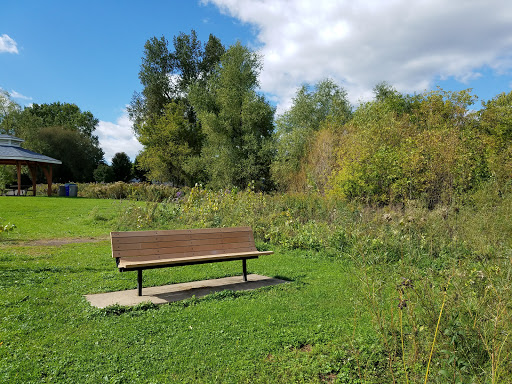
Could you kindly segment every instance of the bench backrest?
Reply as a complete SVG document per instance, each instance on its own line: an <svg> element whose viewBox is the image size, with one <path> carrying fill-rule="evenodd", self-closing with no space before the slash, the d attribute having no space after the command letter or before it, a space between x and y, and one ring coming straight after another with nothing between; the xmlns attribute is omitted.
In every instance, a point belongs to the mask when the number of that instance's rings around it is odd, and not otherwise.
<svg viewBox="0 0 512 384"><path fill-rule="evenodd" d="M112 256L116 258L135 258L140 261L145 260L166 259L223 254L256 251L252 229L248 227L238 227L236 228L220 228L177 230L147 231L111 232Z"/></svg>

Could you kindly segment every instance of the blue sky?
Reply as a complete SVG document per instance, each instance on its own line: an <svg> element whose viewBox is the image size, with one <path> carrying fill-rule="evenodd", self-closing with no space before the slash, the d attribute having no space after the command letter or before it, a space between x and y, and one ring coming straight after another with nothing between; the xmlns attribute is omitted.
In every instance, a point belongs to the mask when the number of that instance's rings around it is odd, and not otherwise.
<svg viewBox="0 0 512 384"><path fill-rule="evenodd" d="M287 109L296 90L303 83L313 83L329 77L345 88L354 104L371 98L373 85L385 80L402 92L412 93L434 88L438 85L447 90L473 89L480 100L487 100L499 93L512 91L512 2L503 0L474 1L462 0L368 0L364 1L344 0L289 1L285 0L157 0L135 1L91 0L86 2L51 0L43 1L25 0L0 2L0 88L9 92L14 100L21 104L63 102L76 103L83 111L89 110L101 121L96 131L108 162L115 152L124 151L133 159L141 147L133 136L125 109L134 92L141 89L138 77L144 43L151 37L164 35L170 42L175 35L195 29L201 41L206 41L210 33L216 35L227 47L238 40L254 49L258 49L263 58L263 70L260 77L261 89L277 107L278 113Z"/></svg>

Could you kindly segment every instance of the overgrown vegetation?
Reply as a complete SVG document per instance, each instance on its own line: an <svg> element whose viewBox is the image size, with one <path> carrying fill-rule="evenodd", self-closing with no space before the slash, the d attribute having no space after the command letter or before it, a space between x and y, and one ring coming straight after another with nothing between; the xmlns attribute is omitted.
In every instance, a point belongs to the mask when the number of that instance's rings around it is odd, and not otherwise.
<svg viewBox="0 0 512 384"><path fill-rule="evenodd" d="M372 358L384 372L379 372L377 382L407 379L416 382L423 380L430 357L430 382L505 382L512 374L510 361L512 321L510 280L512 269L511 237L512 227L508 219L512 213L512 194L504 194L493 182L449 206L430 207L422 200L412 201L400 206L370 207L362 205L352 205L316 194L284 194L268 195L252 191L224 190L216 192L195 186L187 196L160 204L127 207L121 220L123 229L203 227L250 225L259 240L272 246L291 250L320 251L322 255L349 262L356 269L360 295L354 293L355 329L361 318L371 317L378 337L380 356ZM361 362L361 378L372 382L372 370Z"/></svg>
<svg viewBox="0 0 512 384"><path fill-rule="evenodd" d="M248 296L220 296L208 301L196 301L184 312L175 304L164 310L122 311L114 317L135 326L149 316L167 324L172 313L174 328L188 327L187 317L207 316L200 322L202 331L187 338L190 344L178 343L182 358L156 369L157 381L245 381L257 376L259 381L358 382L423 382L429 367L428 382L507 382L512 375L510 333L512 329L510 277L512 271L511 234L512 195L490 183L450 205L431 207L420 199L396 206L367 206L315 194L264 194L251 189L214 191L197 186L186 193L178 191L162 203L79 199L5 198L0 203L13 200L19 206L1 212L18 226L3 245L2 281L28 281L35 281L27 292L16 283L1 295L12 316L15 307L33 313L34 319L27 322L41 328L49 320L33 311L40 311L33 300L15 301L26 296L39 301L46 291L32 291L45 280L54 289L71 284L65 268L77 269L67 252L42 248L35 252L12 244L12 240L28 238L36 220L44 220L45 213L23 222L23 206L55 204L76 224L67 225L65 217L55 213L56 226L46 227L45 233L56 227L53 237L85 235L94 227L96 233L116 229L126 230L249 225L253 227L260 249L272 248L278 256L257 260L255 272L292 279L291 288L275 288ZM133 287L134 280L117 273L110 257L109 244L75 246L87 261L80 271L90 277L81 280L76 293L63 294L65 302L46 305L75 306L80 294ZM245 328L230 329L231 337L252 352L240 356L238 349L221 348L219 359L238 369L223 371L214 357L196 367L192 345L201 345L203 338L218 331L210 321L213 310L221 324L225 316L242 322ZM84 374L73 362L84 364L81 349L94 342L113 344L120 361L124 359L121 344L92 333L72 348L63 323L63 332L54 337L67 339L68 368L61 367L52 377L62 380L64 375ZM229 266L221 267L185 267L177 276L160 270L148 275L148 284L154 285L202 278L237 274L236 267ZM4 330L3 348L31 355L50 363L32 347L20 342L11 331ZM80 305L72 314L87 328L91 321L99 328L111 323L111 315L97 313L92 320L86 306ZM177 340L164 330L162 338L150 337L146 330L138 330L138 336L153 340L148 352L169 356L162 344ZM30 270L43 268L44 280L20 275L17 260L27 260ZM269 315L276 330L264 337L256 330L265 325ZM245 312L237 308L243 303L244 310L262 312L253 322L242 321ZM284 311L276 323L276 308L264 298L275 298ZM141 382L132 370L118 376ZM209 345L225 345L220 332ZM35 343L49 343L46 334L36 337ZM35 371L30 369L32 380L45 370L40 367ZM256 339L241 337L253 332L258 335ZM112 375L111 367L103 367L104 374ZM9 363L3 374L12 377ZM260 307L265 302L271 309ZM84 213L76 208L87 207Z"/></svg>

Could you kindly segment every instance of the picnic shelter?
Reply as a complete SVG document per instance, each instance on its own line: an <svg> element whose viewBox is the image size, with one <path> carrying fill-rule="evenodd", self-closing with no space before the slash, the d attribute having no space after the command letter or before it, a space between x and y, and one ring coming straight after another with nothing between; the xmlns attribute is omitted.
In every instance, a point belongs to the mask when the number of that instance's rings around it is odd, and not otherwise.
<svg viewBox="0 0 512 384"><path fill-rule="evenodd" d="M37 175L36 171L38 166L42 169L47 181L48 187L48 196L51 196L52 176L52 166L55 164L62 164L62 161L22 148L21 143L25 140L10 135L0 134L0 165L15 165L17 170L17 194L21 196L21 191L22 187L21 182L21 166L27 166L30 172L32 183L32 191L34 196L36 196L36 191Z"/></svg>

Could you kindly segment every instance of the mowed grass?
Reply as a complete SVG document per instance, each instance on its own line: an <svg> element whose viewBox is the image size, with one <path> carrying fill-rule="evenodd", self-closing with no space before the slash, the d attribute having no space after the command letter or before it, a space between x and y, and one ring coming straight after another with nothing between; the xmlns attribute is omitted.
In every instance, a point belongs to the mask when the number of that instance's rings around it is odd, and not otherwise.
<svg viewBox="0 0 512 384"><path fill-rule="evenodd" d="M0 236L0 382L11 383L67 382L72 383L213 383L322 382L350 380L356 376L357 364L352 349L354 338L372 339L370 321L359 313L355 316L354 303L359 293L357 276L350 261L326 256L322 252L274 250L276 254L248 261L249 272L287 279L288 283L241 293L225 291L205 297L162 306L144 304L134 308L112 307L103 310L91 307L83 295L87 294L136 288L136 273L119 273L112 258L108 233L115 228L119 201L54 198L0 198L0 217L16 225L16 231ZM240 275L240 262L219 263L145 271L145 285L149 286ZM32 245L24 240L76 238L78 237L100 238L97 242L71 243L58 246ZM357 335L353 331L357 317Z"/></svg>
<svg viewBox="0 0 512 384"><path fill-rule="evenodd" d="M95 237L108 235L115 221L116 216L120 208L127 205L128 201L116 201L104 199L65 198L61 197L14 197L0 196L0 221L15 224L18 228L8 235L4 235L2 240L18 240L23 241L39 239L47 239L73 237Z"/></svg>

